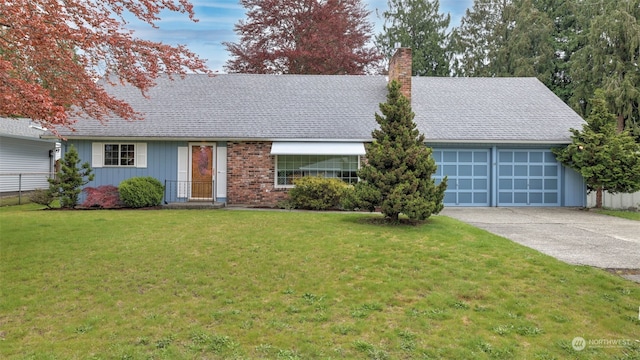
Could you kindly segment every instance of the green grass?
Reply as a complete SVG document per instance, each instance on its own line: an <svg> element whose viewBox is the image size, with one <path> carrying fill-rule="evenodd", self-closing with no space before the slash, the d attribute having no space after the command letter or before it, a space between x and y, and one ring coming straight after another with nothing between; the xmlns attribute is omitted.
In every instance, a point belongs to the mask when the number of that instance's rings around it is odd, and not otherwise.
<svg viewBox="0 0 640 360"><path fill-rule="evenodd" d="M640 221L640 212L634 211L617 210L605 209L592 209L592 210L602 214L619 217L622 218L633 220Z"/></svg>
<svg viewBox="0 0 640 360"><path fill-rule="evenodd" d="M569 265L444 216L433 217L424 225L399 227L370 224L371 214L250 211L141 210L40 211L36 205L0 208L0 359L403 359L640 359L640 286L599 269ZM580 352L573 349L572 340L579 336L593 342ZM603 348L601 338L611 346Z"/></svg>
<svg viewBox="0 0 640 360"><path fill-rule="evenodd" d="M29 196L29 193L24 192L26 193L24 193L20 195L0 196L0 207L8 206L12 206L31 203Z"/></svg>

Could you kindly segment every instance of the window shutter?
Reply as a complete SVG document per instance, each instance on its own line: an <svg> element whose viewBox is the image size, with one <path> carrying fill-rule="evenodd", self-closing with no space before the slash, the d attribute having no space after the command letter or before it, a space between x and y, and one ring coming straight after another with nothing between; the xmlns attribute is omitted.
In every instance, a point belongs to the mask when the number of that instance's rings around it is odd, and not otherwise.
<svg viewBox="0 0 640 360"><path fill-rule="evenodd" d="M92 164L91 163L92 168L99 168L103 167L104 161L103 163L104 151L104 144L95 142L93 143L92 144L92 156L91 154L92 162L91 160Z"/></svg>
<svg viewBox="0 0 640 360"><path fill-rule="evenodd" d="M147 144L145 143L137 143L135 144L136 154L136 167L139 168L146 168L147 166Z"/></svg>
<svg viewBox="0 0 640 360"><path fill-rule="evenodd" d="M188 147L178 147L178 172L177 176L178 184L178 189L177 193L179 198L186 198L188 195L189 186L188 182Z"/></svg>

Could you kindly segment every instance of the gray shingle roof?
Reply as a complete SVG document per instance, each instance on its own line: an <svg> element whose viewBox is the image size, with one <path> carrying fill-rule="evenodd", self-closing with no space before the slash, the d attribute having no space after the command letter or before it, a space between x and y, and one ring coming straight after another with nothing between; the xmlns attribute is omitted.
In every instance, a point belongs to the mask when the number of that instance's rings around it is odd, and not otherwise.
<svg viewBox="0 0 640 360"><path fill-rule="evenodd" d="M45 134L44 130L40 128L38 124L34 124L30 119L22 118L10 118L0 117L0 135L10 137L31 139L32 140L40 140L40 136Z"/></svg>
<svg viewBox="0 0 640 360"><path fill-rule="evenodd" d="M172 80L160 78L145 99L136 88L128 86L108 87L109 91L117 97L124 99L146 118L142 121L129 122L113 117L102 126L97 120L81 119L74 125L76 132L60 131L61 135L71 138L78 137L195 139L316 140L363 140L371 138L371 131L378 126L373 115L379 111L379 103L386 101L386 78L381 76L264 75L229 74L212 77L194 74ZM545 142L569 141L569 127L579 128L583 120L535 78L413 78L412 103L419 129L425 134L428 140L439 141L457 140L472 141L531 141Z"/></svg>
<svg viewBox="0 0 640 360"><path fill-rule="evenodd" d="M569 128L581 129L584 120L543 84L535 78L435 78L413 77L412 82L412 108L416 115L415 122L428 139L439 141L455 141L536 142L540 141L555 142L570 142Z"/></svg>

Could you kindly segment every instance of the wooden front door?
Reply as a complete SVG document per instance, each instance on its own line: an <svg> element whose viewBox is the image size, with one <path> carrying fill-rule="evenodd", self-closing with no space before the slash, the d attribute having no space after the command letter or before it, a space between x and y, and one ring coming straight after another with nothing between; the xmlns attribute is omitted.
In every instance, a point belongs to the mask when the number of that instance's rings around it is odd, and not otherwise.
<svg viewBox="0 0 640 360"><path fill-rule="evenodd" d="M191 199L213 199L214 161L215 150L214 145L208 144L191 145Z"/></svg>

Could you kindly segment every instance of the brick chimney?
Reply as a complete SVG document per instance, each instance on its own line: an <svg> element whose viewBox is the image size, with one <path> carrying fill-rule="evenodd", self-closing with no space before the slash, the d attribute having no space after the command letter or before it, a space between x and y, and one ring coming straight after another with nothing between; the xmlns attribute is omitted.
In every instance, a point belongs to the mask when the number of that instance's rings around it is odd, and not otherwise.
<svg viewBox="0 0 640 360"><path fill-rule="evenodd" d="M390 82L394 80L398 81L401 85L401 93L411 101L411 87L412 65L412 52L411 48L397 47L395 52L390 60L389 65L388 77Z"/></svg>

